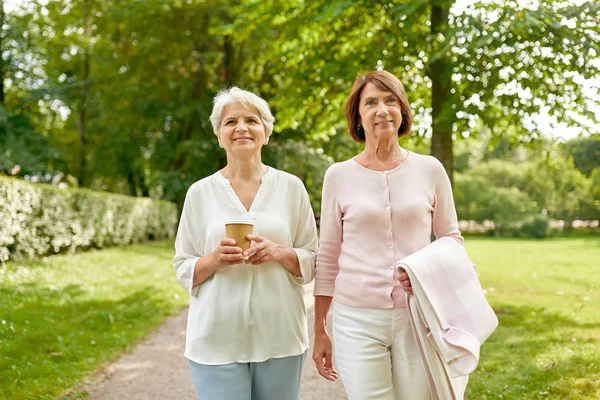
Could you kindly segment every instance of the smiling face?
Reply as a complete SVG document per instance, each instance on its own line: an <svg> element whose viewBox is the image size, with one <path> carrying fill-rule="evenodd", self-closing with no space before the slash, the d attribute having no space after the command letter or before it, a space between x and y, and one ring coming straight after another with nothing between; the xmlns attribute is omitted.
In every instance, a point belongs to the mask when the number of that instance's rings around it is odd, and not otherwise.
<svg viewBox="0 0 600 400"><path fill-rule="evenodd" d="M235 155L241 155L251 153L260 152L261 147L268 141L265 134L266 130L259 113L255 107L247 108L242 103L232 103L227 105L223 108L221 121L219 129L218 139L221 146L225 149L228 154Z"/></svg>
<svg viewBox="0 0 600 400"><path fill-rule="evenodd" d="M393 135L398 135L398 130L402 122L402 112L400 102L396 95L391 92L382 90L372 83L368 83L364 88L360 95L359 106L360 123L363 127L365 131L365 135L377 138L389 137Z"/></svg>

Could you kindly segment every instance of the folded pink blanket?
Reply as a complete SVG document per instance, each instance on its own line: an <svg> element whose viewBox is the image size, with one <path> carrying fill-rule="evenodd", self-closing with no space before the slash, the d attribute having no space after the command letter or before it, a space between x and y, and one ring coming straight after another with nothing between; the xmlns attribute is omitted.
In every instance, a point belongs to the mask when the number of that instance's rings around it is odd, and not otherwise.
<svg viewBox="0 0 600 400"><path fill-rule="evenodd" d="M414 295L408 295L407 300L414 332L429 370L431 382L446 382L452 385L458 382L466 387L466 379L457 379L467 375L474 371L479 361L480 347L494 331L498 324L497 318L485 297L475 269L464 248L458 241L448 237L443 237L431 243L422 249L402 259L397 265L398 270L405 269L410 277ZM465 388L455 388L453 398L461 398Z"/></svg>

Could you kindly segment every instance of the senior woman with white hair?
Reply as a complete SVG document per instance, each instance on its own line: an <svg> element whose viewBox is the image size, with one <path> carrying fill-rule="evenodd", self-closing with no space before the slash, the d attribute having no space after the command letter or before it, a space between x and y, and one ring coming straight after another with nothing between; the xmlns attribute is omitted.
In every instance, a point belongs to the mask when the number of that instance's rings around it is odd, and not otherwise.
<svg viewBox="0 0 600 400"><path fill-rule="evenodd" d="M274 118L266 101L250 92L233 87L217 94L210 120L220 145L226 152L227 164L223 169L193 184L187 192L175 243L176 254L173 261L178 281L190 294L185 356L188 360L197 395L201 399L218 400L297 399L302 368L308 346L308 335L303 285L313 281L317 238L315 219L306 190L301 180L292 175L261 163L261 147L266 144L273 129ZM250 219L253 223L252 246L244 252L233 239L226 237L225 222L232 218Z"/></svg>

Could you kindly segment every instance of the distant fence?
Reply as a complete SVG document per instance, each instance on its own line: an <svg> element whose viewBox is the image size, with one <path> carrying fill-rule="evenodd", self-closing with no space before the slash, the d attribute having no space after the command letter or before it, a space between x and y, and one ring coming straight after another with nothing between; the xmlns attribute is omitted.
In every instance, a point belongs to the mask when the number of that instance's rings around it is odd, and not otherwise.
<svg viewBox="0 0 600 400"><path fill-rule="evenodd" d="M587 221L577 220L571 222L570 227L565 220L549 220L549 228L555 230L562 231L568 228L576 230L591 229L600 229L600 221L596 220ZM481 222L461 220L459 223L459 229L464 233L482 234L488 232L496 230L496 225L493 221L485 220Z"/></svg>

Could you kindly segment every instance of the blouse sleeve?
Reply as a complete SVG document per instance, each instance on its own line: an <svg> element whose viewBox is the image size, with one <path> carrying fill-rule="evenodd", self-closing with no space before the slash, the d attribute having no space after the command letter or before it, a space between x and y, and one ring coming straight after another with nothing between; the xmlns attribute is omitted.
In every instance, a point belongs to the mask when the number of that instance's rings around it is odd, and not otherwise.
<svg viewBox="0 0 600 400"><path fill-rule="evenodd" d="M338 260L341 254L342 236L342 213L337 198L337 194L335 186L335 180L332 176L332 168L330 167L325 174L322 193L322 201L320 225L320 247L317 256L315 275L315 281L314 296L333 296L336 277L339 271L339 267Z"/></svg>
<svg viewBox="0 0 600 400"><path fill-rule="evenodd" d="M187 192L175 241L175 255L172 262L176 272L176 277L178 281L185 290L193 296L197 295L200 286L193 288L193 281L195 266L198 259L204 255L204 251L197 235L192 232L196 231L194 224L201 223L194 214L193 205L194 201L191 189Z"/></svg>
<svg viewBox="0 0 600 400"><path fill-rule="evenodd" d="M296 253L300 265L301 277L293 277L293 281L301 285L309 284L314 278L315 263L318 240L315 219L308 194L302 182L299 179L298 183L301 187L300 194L300 204L296 231L293 237L293 248Z"/></svg>
<svg viewBox="0 0 600 400"><path fill-rule="evenodd" d="M436 238L447 237L452 237L462 244L464 240L458 227L458 220L450 180L442 164L437 162L435 167L435 194L433 216L433 232Z"/></svg>

